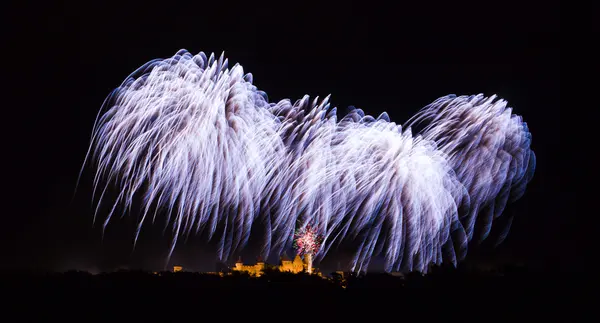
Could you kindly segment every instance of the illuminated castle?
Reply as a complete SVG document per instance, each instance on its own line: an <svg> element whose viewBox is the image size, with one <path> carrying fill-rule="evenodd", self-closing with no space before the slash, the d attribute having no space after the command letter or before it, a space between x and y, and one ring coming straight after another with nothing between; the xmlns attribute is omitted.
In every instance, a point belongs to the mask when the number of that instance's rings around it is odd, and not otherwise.
<svg viewBox="0 0 600 323"><path fill-rule="evenodd" d="M235 264L235 267L231 270L242 272L248 272L250 275L259 276L261 275L265 268L265 262L260 259L259 259L255 265L244 265L242 261L241 256Z"/></svg>
<svg viewBox="0 0 600 323"><path fill-rule="evenodd" d="M284 255L281 259L281 265L274 267L282 272L287 272L296 273L304 272L311 273L316 272L320 275L317 268L312 268L312 255L305 255L304 260L297 254L293 261L288 258ZM257 276L257 277L261 276L263 272L267 265L260 258L255 265L245 265L240 257L236 263L232 270L240 272L247 272L251 275Z"/></svg>
<svg viewBox="0 0 600 323"><path fill-rule="evenodd" d="M296 256L293 261L286 257L287 256L282 257L281 261L281 265L279 266L279 270L282 272L286 272L299 273L306 270L307 272L307 263L301 259L299 255L296 255Z"/></svg>

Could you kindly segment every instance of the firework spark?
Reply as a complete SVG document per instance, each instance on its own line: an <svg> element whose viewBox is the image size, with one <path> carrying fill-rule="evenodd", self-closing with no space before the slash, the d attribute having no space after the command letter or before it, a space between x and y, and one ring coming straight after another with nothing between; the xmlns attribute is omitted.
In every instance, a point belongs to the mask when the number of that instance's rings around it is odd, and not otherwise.
<svg viewBox="0 0 600 323"><path fill-rule="evenodd" d="M335 108L329 108L328 99L310 101L307 95L293 104L288 99L269 104L266 94L253 85L253 78L238 64L229 69L227 59L202 54L194 55L182 50L171 58L151 61L132 74L108 98L94 127L90 151L96 170L94 187L100 194L98 205L103 201L108 184L115 183L119 189L119 194L104 221L105 228L119 204L127 210L141 193L143 209L135 236L135 242L144 223L163 214L174 235L169 256L180 237L201 231L219 242L219 258L224 259L247 244L253 227L261 227L264 231L262 256L279 255L292 244L296 222L313 224L312 230L323 236L322 248L314 251L321 259L334 247L349 242L356 246L352 270L365 270L373 255L384 255L387 270L426 270L429 264L447 260L455 263L465 255L468 243L475 237L486 239L494 220L500 216L506 204L521 197L535 169L535 154L530 150L531 136L526 124L508 108L504 100L481 95L442 97L423 109L403 127L391 121L385 112L375 119L356 108L338 121ZM414 135L411 129L418 126L424 129Z"/></svg>

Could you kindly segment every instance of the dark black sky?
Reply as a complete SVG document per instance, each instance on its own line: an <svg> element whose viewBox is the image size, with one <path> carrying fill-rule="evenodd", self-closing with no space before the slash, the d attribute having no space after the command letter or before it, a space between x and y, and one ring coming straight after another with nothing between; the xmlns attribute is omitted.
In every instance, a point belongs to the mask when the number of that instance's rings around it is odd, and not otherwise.
<svg viewBox="0 0 600 323"><path fill-rule="evenodd" d="M583 239L575 228L576 217L568 215L575 200L575 191L562 183L569 175L564 172L565 154L560 152L560 29L558 1L470 4L419 2L392 6L370 2L361 5L346 1L339 5L309 4L300 0L289 4L263 4L256 2L164 2L157 6L146 2L136 5L73 2L34 5L23 3L12 10L12 24L6 41L11 49L4 61L11 79L10 87L4 89L4 136L10 151L3 159L8 162L2 229L2 267L57 269L72 267L88 269L116 266L161 266L170 238L160 236L160 229L150 229L137 250L131 255L133 221L130 217L113 223L101 244L101 229L93 228L89 177L71 203L77 176L87 148L94 119L103 100L130 72L151 59L169 57L182 47L192 52L225 52L231 63L239 62L254 75L254 83L274 100L332 94L332 104L343 110L352 104L375 116L386 110L393 120L402 123L424 105L445 94L499 94L526 120L533 135L533 146L538 162L536 174L525 196L506 211L517 215L511 233L502 247L484 252L489 259L565 268L576 261ZM213 269L214 259L198 252L202 244L191 241L174 254L174 261L199 269Z"/></svg>

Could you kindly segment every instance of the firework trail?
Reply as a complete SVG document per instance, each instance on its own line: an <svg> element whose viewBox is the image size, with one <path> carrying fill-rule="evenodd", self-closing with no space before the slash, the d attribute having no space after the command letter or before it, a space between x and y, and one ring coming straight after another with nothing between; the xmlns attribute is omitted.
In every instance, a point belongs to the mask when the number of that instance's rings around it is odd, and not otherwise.
<svg viewBox="0 0 600 323"><path fill-rule="evenodd" d="M535 154L530 150L531 136L525 123L508 108L504 100L480 95L442 97L423 109L403 127L391 121L385 112L376 119L355 108L338 121L335 108L330 108L328 98L311 100L306 96L292 104L288 99L273 103L252 84L252 76L236 65L229 69L227 60L181 50L171 58L151 61L133 73L107 98L96 122L88 155L96 167L94 187L99 194L98 208L110 183L117 184L119 194L103 224L107 225L119 205L129 208L141 193L143 210L135 236L136 242L142 225L162 214L167 214L166 224L174 233L169 255L181 237L202 232L218 242L220 259L225 259L248 243L253 226L264 230L262 256L279 255L293 243L294 232L309 225L324 239L316 257L323 258L330 249L348 242L356 246L352 270L365 270L373 255L384 255L387 270L411 270L426 271L429 264L450 261L456 264L464 256L469 240L487 238L494 219L500 216L506 204L521 197L535 167ZM412 134L418 126L423 130Z"/></svg>

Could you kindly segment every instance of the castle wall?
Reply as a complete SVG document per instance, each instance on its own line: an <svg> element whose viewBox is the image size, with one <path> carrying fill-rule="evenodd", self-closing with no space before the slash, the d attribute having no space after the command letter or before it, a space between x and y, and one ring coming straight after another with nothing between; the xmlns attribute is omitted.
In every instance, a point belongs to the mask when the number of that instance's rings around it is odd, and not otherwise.
<svg viewBox="0 0 600 323"><path fill-rule="evenodd" d="M277 267L279 271L284 272L299 273L307 270L307 265L298 255L294 261L282 261L281 265ZM266 266L265 262L260 262L254 265L245 265L241 263L236 263L234 268L231 268L236 271L247 272L251 275L257 276L257 277L261 276ZM317 269L314 267L313 271Z"/></svg>
<svg viewBox="0 0 600 323"><path fill-rule="evenodd" d="M254 265L244 265L240 263L236 263L234 270L242 272L247 272L251 275L259 276L262 275L263 271L264 271L265 265L264 263L258 263Z"/></svg>

